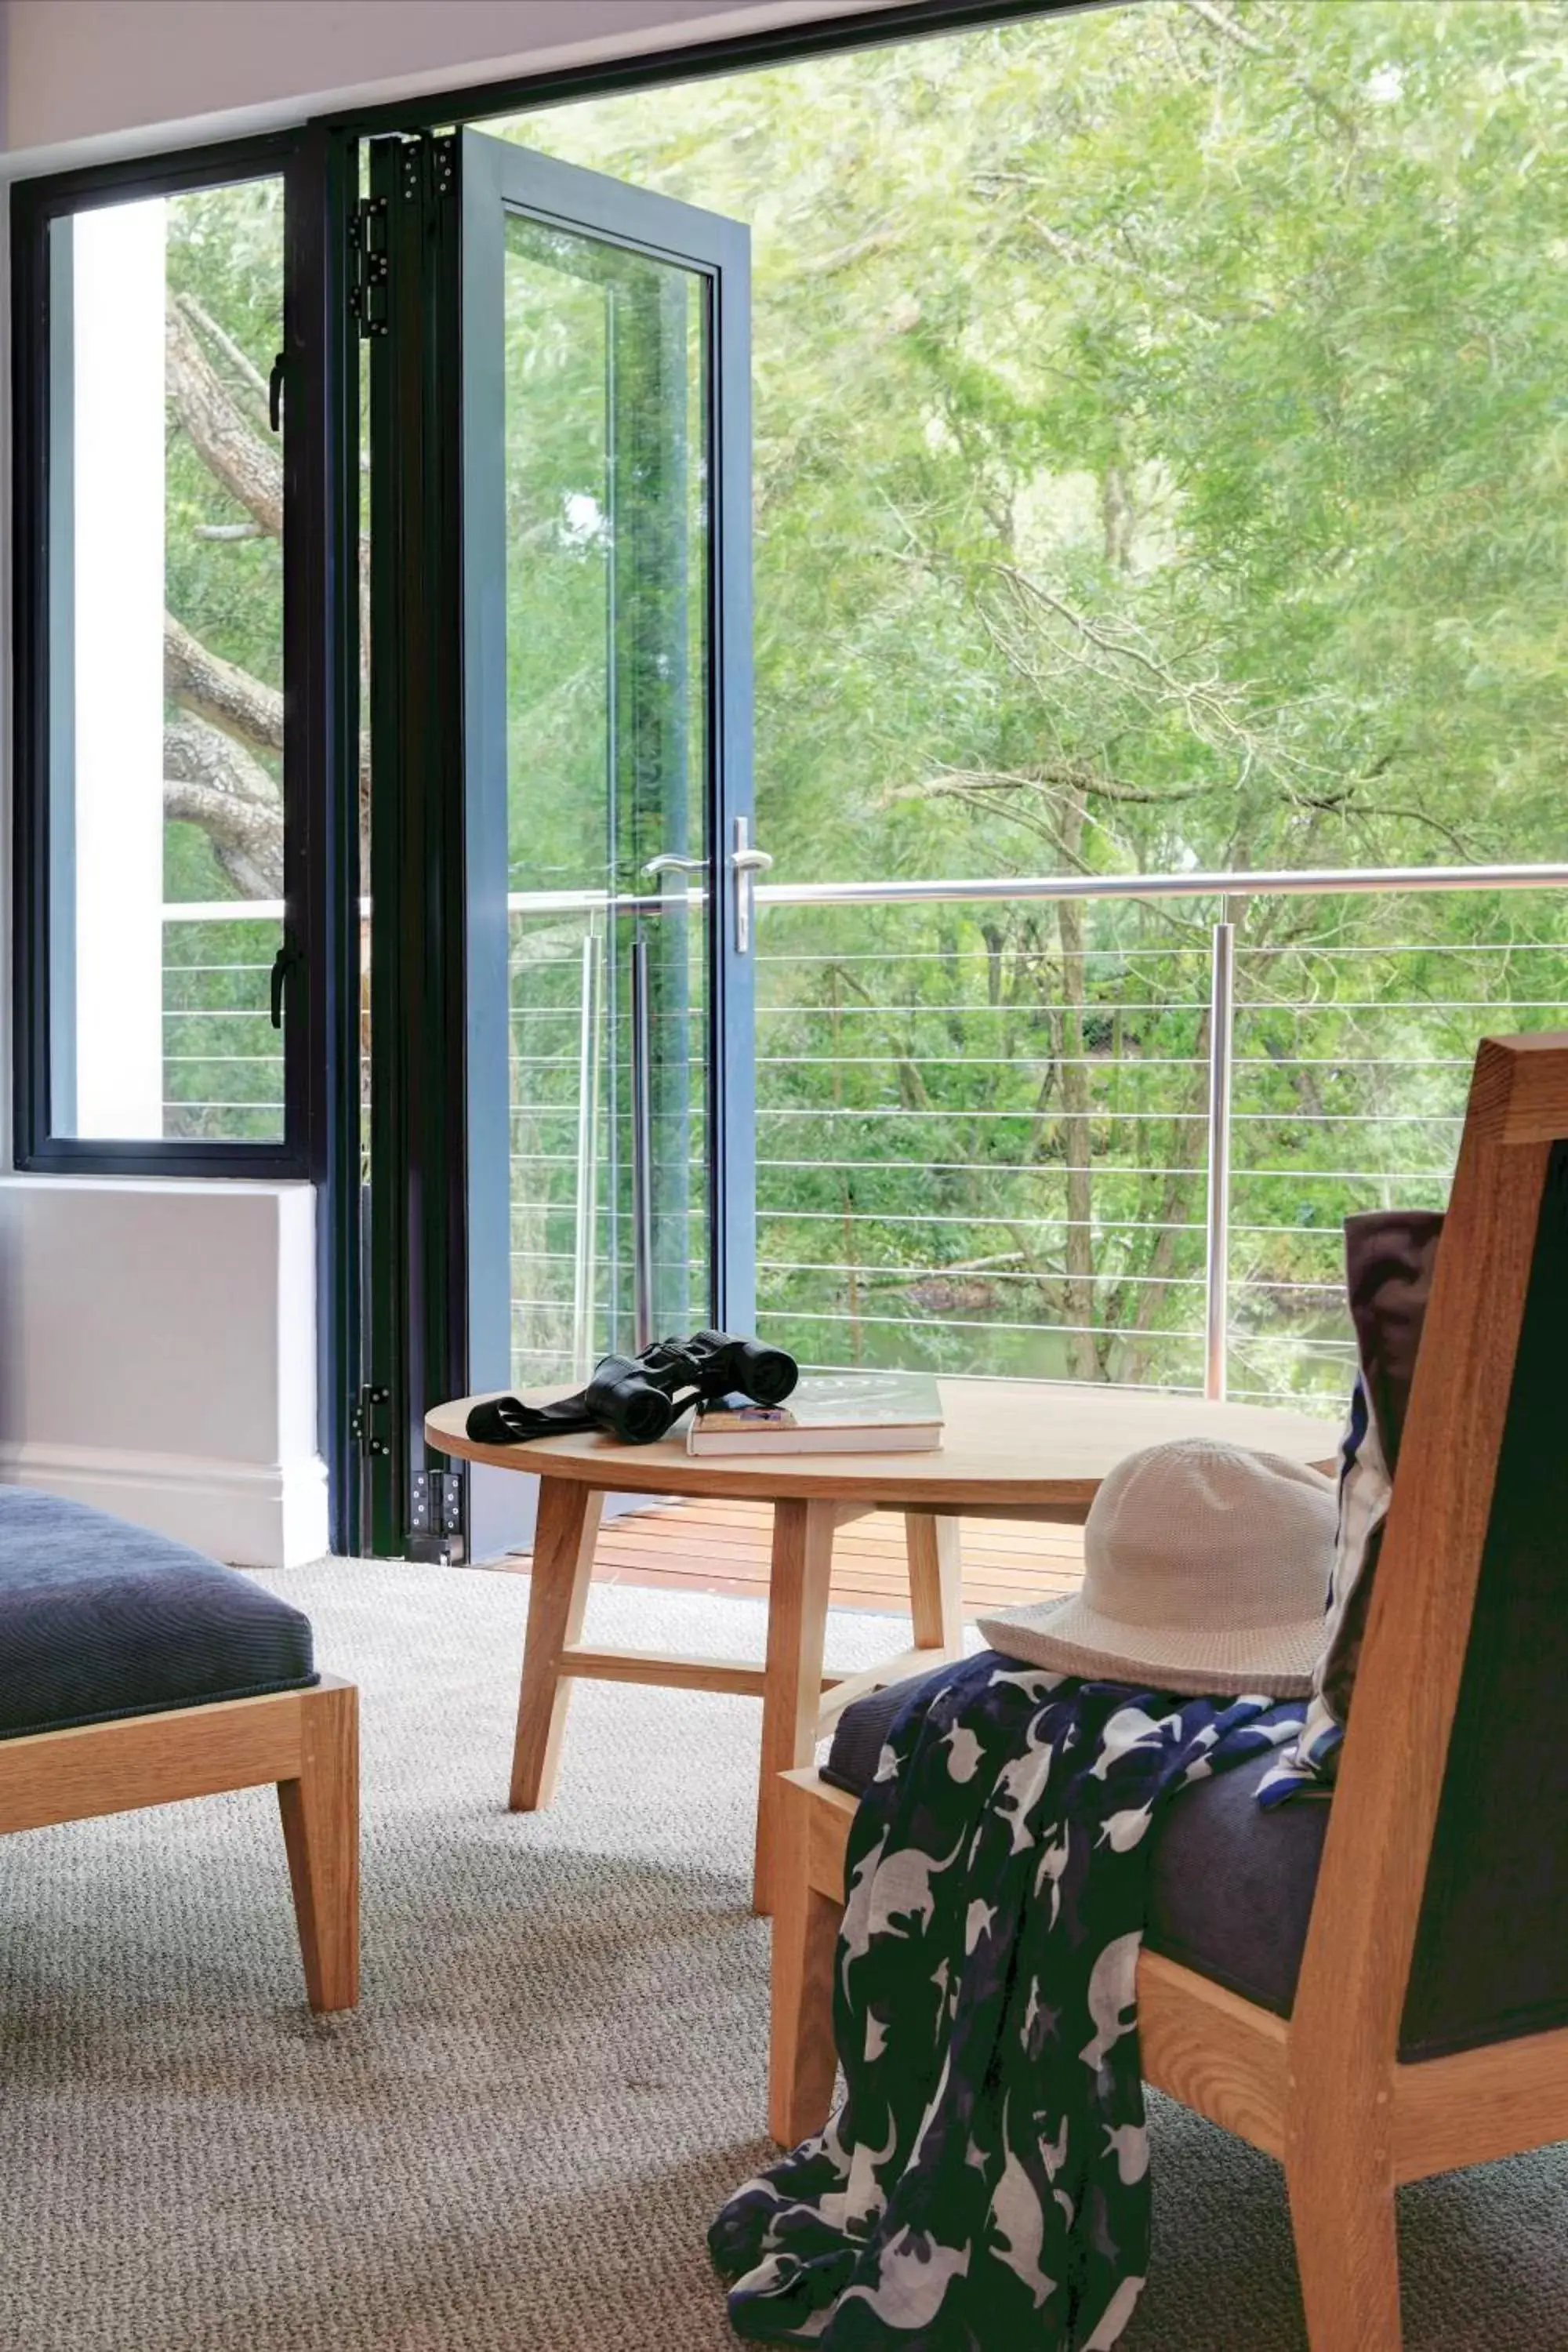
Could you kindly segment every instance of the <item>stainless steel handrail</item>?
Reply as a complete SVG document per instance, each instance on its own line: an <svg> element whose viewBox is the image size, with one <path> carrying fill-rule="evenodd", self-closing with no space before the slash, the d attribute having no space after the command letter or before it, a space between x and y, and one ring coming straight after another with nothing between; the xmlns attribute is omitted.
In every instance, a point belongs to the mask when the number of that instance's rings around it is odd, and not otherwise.
<svg viewBox="0 0 1568 2352"><path fill-rule="evenodd" d="M1568 885L1568 864L1538 866L1500 865L1493 866L1205 872L1167 875L1100 875L922 880L760 886L757 902L769 905L898 904L1092 898L1247 898L1256 896L1297 896L1555 887Z"/></svg>
<svg viewBox="0 0 1568 2352"><path fill-rule="evenodd" d="M1355 895L1440 891L1556 889L1568 886L1568 864L1500 865L1205 871L1149 875L1095 874L1009 877L951 877L809 883L769 882L753 886L757 908L1026 901L1047 902L1080 898L1140 899ZM695 887L658 896L587 889L509 893L509 913L542 916L607 911L632 915L700 908L707 904L707 890Z"/></svg>
<svg viewBox="0 0 1568 2352"><path fill-rule="evenodd" d="M1030 901L1338 895L1440 891L1553 889L1568 886L1568 864L1204 871L1148 875L1105 874L752 884L754 904L760 907ZM610 912L649 915L705 906L709 893L701 887L657 894L573 889L510 893L509 914L540 916ZM238 900L231 902L166 902L163 910L164 921L205 923L281 919L286 908L282 900Z"/></svg>

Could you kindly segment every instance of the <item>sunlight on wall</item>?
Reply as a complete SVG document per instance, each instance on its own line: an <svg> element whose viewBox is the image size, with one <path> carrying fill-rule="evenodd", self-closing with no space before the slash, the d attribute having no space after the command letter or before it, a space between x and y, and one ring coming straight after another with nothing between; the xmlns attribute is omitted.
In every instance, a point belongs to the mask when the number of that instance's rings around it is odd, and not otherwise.
<svg viewBox="0 0 1568 2352"><path fill-rule="evenodd" d="M73 220L76 989L76 1132L92 1137L155 1138L163 1133L162 982L164 499L164 315L165 205L163 199L85 212Z"/></svg>

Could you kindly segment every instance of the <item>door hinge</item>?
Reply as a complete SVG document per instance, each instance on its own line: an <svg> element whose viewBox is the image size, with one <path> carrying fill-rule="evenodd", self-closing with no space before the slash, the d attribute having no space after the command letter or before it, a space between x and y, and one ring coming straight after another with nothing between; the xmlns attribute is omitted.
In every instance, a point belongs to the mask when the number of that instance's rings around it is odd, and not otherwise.
<svg viewBox="0 0 1568 2352"><path fill-rule="evenodd" d="M463 1531L463 1479L460 1470L431 1470L416 1473L410 1483L410 1544L436 1546L441 1557L448 1557L453 1547L459 1545Z"/></svg>
<svg viewBox="0 0 1568 2352"><path fill-rule="evenodd" d="M385 1456L390 1451L389 1444L381 1428L382 1411L390 1401L390 1391L386 1387L366 1384L359 1388L351 1407L350 1430L352 1438L362 1453L368 1455Z"/></svg>
<svg viewBox="0 0 1568 2352"><path fill-rule="evenodd" d="M367 340L388 332L389 274L387 205L384 196L372 196L361 199L349 221L350 252L349 306L359 322L360 338Z"/></svg>

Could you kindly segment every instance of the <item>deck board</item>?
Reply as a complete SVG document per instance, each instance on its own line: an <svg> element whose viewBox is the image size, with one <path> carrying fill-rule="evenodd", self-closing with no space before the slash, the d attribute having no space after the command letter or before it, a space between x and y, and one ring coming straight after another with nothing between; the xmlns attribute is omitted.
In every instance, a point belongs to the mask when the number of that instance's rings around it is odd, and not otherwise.
<svg viewBox="0 0 1568 2352"><path fill-rule="evenodd" d="M700 1499L655 1507L619 1517L604 1528L595 1550L595 1580L697 1592L766 1597L772 1512L764 1502ZM965 1517L961 1521L965 1616L1073 1591L1082 1577L1082 1529L1077 1527ZM908 1587L902 1517L879 1512L845 1525L836 1535L832 1597L837 1605L862 1610L908 1612ZM515 1566L526 1568L526 1556L517 1556Z"/></svg>

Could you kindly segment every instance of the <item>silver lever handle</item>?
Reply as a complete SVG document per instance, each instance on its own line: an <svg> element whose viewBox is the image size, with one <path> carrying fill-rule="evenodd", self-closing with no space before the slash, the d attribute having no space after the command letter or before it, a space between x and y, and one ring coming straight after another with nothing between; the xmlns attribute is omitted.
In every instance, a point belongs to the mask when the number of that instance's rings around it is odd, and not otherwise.
<svg viewBox="0 0 1568 2352"><path fill-rule="evenodd" d="M687 856L672 853L664 853L647 862L641 870L646 877L658 876L668 872L701 873L706 871L708 862L705 858Z"/></svg>
<svg viewBox="0 0 1568 2352"><path fill-rule="evenodd" d="M734 876L735 898L735 941L737 954L750 953L754 898L754 876L771 867L774 861L770 854L750 845L748 818L737 815L733 822L733 845L729 861Z"/></svg>

